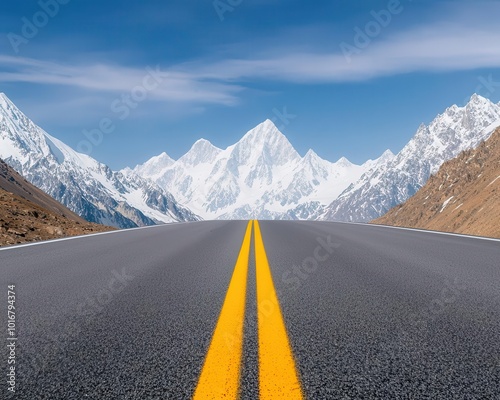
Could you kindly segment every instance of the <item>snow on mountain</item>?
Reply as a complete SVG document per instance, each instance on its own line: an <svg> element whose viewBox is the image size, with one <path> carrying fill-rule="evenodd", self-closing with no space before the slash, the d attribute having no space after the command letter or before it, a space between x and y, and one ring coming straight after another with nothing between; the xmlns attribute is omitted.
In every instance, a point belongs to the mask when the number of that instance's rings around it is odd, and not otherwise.
<svg viewBox="0 0 500 400"><path fill-rule="evenodd" d="M134 168L134 172L143 177L152 180L161 187L173 193L177 199L199 215L207 219L247 219L251 218L268 219L305 219L314 218L322 208L329 204L346 188L363 174L380 163L384 163L389 156L389 152L380 159L356 166L343 157L334 164L322 159L310 149L304 157L300 156L287 139L269 119L245 134L240 141L224 150L215 147L209 141L202 139L195 143L189 151L175 162L154 157L145 163Z"/></svg>
<svg viewBox="0 0 500 400"><path fill-rule="evenodd" d="M443 114L439 115L427 126L423 124L419 127L415 135L402 150L385 164L362 175L360 179L351 185L335 200L326 208L320 218L330 220L366 222L381 216L394 206L405 201L414 194L423 186L432 174L436 173L441 165L446 161L455 157L464 150L474 148L490 136L496 127L500 125L500 104L496 104L474 93L467 105L463 107L454 105L445 110Z"/></svg>
<svg viewBox="0 0 500 400"><path fill-rule="evenodd" d="M392 151L388 149L377 159L373 160L369 160L364 163L368 170L373 170L391 161L395 156L392 152Z"/></svg>
<svg viewBox="0 0 500 400"><path fill-rule="evenodd" d="M164 168L171 166L175 161L167 155L168 154L164 152L159 155L155 157L153 157L148 161L140 166L138 166L136 171L138 175L145 175L153 177L160 176L163 172Z"/></svg>
<svg viewBox="0 0 500 400"><path fill-rule="evenodd" d="M185 155L176 160L163 153L134 168L115 172L88 156L76 152L35 125L2 94L0 98L0 157L34 184L88 220L121 227L148 225L160 222L187 221L199 219L190 210L207 219L319 219L353 221L369 221L383 214L395 205L403 202L415 193L442 164L464 150L475 147L500 125L500 105L474 94L465 107L451 106L427 126L422 124L407 145L396 156L388 150L377 159L357 165L343 157L334 163L324 160L310 149L302 158L288 140L269 119L245 134L239 142L225 149L218 148L205 139L198 140Z"/></svg>
<svg viewBox="0 0 500 400"><path fill-rule="evenodd" d="M8 164L29 181L82 217L89 221L124 228L180 221L192 221L200 219L190 211L177 203L173 196L150 181L144 179L129 171L114 172L107 166L86 155L77 152L59 140L53 137L36 125L17 108L4 94L0 92L0 157ZM158 156L164 164L168 164L168 155ZM149 168L148 172L153 173L154 169Z"/></svg>

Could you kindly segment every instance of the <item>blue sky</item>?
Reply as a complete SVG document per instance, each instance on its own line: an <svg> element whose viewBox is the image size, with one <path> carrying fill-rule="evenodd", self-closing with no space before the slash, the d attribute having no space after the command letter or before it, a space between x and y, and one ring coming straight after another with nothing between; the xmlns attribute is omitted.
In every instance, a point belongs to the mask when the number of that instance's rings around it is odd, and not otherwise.
<svg viewBox="0 0 500 400"><path fill-rule="evenodd" d="M448 1L388 0L384 1L216 0L134 1L42 0L38 2L4 2L0 7L0 88L31 118L48 132L116 169L137 164L163 151L176 158L185 153L196 140L203 137L222 148L234 143L248 130L268 118L274 120L302 155L311 147L323 158L334 161L343 156L357 163L379 156L387 147L396 152L410 139L421 122L426 123L452 103L462 105L474 91L496 102L500 101L500 32L497 19L500 9L499 1ZM84 131L93 133L94 146L85 135Z"/></svg>

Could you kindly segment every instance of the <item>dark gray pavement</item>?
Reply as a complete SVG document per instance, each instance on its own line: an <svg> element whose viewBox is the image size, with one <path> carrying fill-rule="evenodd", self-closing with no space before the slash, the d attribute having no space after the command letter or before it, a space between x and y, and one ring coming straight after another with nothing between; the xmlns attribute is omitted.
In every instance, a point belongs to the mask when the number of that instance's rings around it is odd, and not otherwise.
<svg viewBox="0 0 500 400"><path fill-rule="evenodd" d="M314 222L262 221L260 227L305 394L309 399L500 399L500 242L496 241L360 225ZM0 251L1 324L6 327L7 284L16 284L17 356L17 390L14 399L189 399L193 392L244 236L245 221L215 221L153 227ZM255 314L250 314L255 305L255 260L252 247L249 268L244 369L248 377L241 387L250 390L243 398L255 398L256 381ZM1 375L6 377L7 355L0 362ZM9 398L6 384L2 384L0 398Z"/></svg>
<svg viewBox="0 0 500 400"><path fill-rule="evenodd" d="M500 242L479 239L353 224L285 222L261 222L261 228L275 282L305 391L309 399L500 399ZM314 263L316 249L321 242L328 251L317 251L319 259Z"/></svg>

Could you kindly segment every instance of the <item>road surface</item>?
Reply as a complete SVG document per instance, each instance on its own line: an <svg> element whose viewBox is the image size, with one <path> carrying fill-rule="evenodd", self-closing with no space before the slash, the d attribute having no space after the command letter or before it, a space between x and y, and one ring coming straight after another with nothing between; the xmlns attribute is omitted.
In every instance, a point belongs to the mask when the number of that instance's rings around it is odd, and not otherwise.
<svg viewBox="0 0 500 400"><path fill-rule="evenodd" d="M1 318L4 346L16 342L3 353L1 398L30 399L232 399L430 399L499 399L500 395L500 241L363 225L320 222L263 221L216 221L152 227L0 250ZM14 329L7 332L8 304L15 304ZM14 393L8 390L12 380L8 375L10 366L15 365ZM9 356L15 359L15 364L8 364Z"/></svg>

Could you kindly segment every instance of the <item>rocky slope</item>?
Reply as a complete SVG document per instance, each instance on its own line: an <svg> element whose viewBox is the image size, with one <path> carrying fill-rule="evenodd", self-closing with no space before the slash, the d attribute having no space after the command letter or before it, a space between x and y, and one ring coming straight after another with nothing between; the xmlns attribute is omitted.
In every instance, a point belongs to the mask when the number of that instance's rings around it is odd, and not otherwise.
<svg viewBox="0 0 500 400"><path fill-rule="evenodd" d="M115 228L89 223L28 182L0 159L0 246L16 244L41 240L45 240L84 234L108 231Z"/></svg>
<svg viewBox="0 0 500 400"><path fill-rule="evenodd" d="M415 135L401 151L389 162L377 169L364 174L359 180L348 188L334 201L327 207L320 219L346 221L367 222L383 215L393 207L404 202L418 191L427 181L431 174L435 173L444 162L455 157L464 150L477 147L481 142L489 137L496 127L500 126L500 104L496 104L485 98L475 94L465 107L451 106L444 113L439 115L428 125L421 125Z"/></svg>
<svg viewBox="0 0 500 400"><path fill-rule="evenodd" d="M476 149L464 151L457 157L443 164L437 173L431 177L428 181L416 194L403 204L392 209L384 216L373 221L373 223L418 228L500 238L500 129L497 129L488 140L479 145Z"/></svg>
<svg viewBox="0 0 500 400"><path fill-rule="evenodd" d="M30 183L0 159L0 189L11 193L21 197L53 213L65 217L70 220L84 223L88 222L55 200L44 192Z"/></svg>

